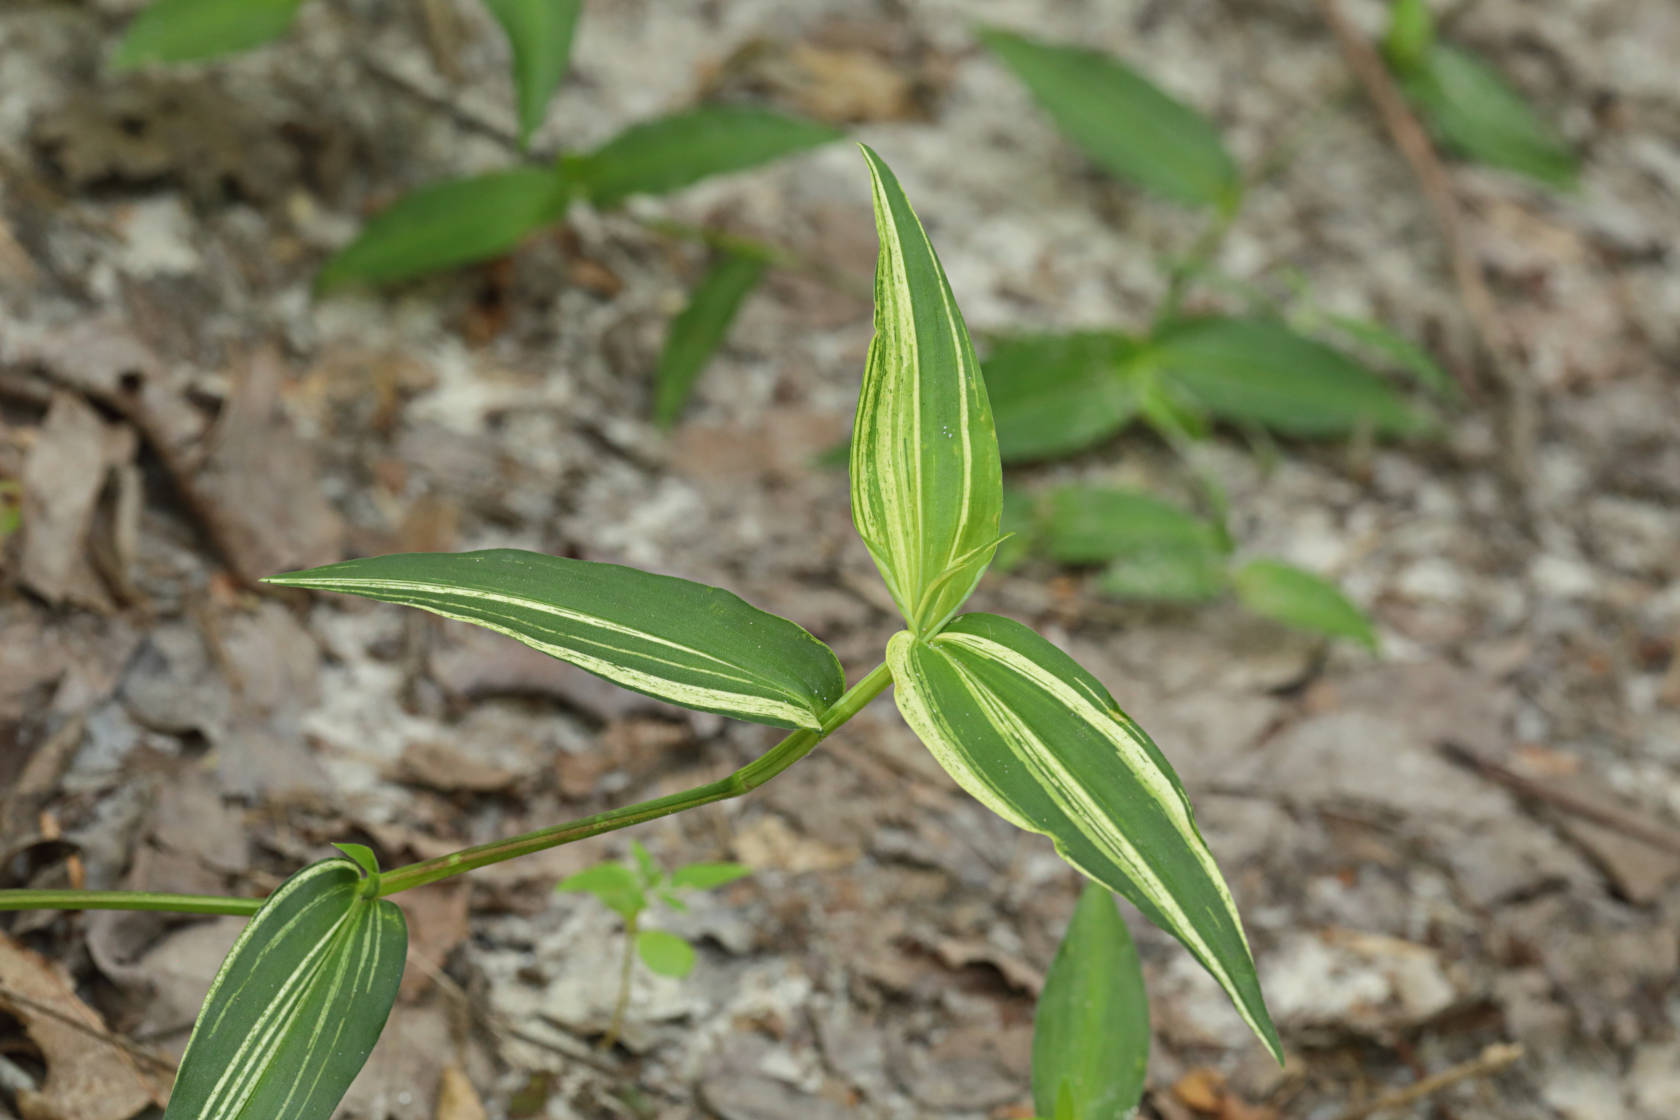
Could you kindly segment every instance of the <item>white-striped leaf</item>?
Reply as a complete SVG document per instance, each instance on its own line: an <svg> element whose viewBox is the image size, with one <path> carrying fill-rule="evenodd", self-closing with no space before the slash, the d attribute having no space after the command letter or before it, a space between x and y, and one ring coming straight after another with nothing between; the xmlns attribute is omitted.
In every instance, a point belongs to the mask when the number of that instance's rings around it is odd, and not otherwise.
<svg viewBox="0 0 1680 1120"><path fill-rule="evenodd" d="M818 728L822 714L843 692L843 675L833 651L794 623L755 608L725 590L620 566L504 549L452 554L404 554L358 559L268 579L275 584L351 594L411 606L497 631L624 687L679 705L781 727Z"/></svg>
<svg viewBox="0 0 1680 1120"><path fill-rule="evenodd" d="M850 456L852 505L855 524L913 633L933 632L956 611L983 574L998 543L1002 496L999 450L983 378L963 320L934 249L892 173L872 150L863 148L873 181L874 209L880 245L875 284L875 326L854 425Z"/></svg>
<svg viewBox="0 0 1680 1120"><path fill-rule="evenodd" d="M1035 1013L1031 1086L1035 1108L1040 1116L1054 1116L1061 1100L1067 1099L1073 1117L1113 1120L1134 1115L1144 1087L1150 1040L1149 1010L1139 956L1110 892L1099 884L1087 882L1047 975Z"/></svg>
<svg viewBox="0 0 1680 1120"><path fill-rule="evenodd" d="M888 654L899 711L939 762L966 791L1018 827L1049 836L1064 859L1091 878L1127 897L1152 921L1178 938L1231 996L1240 1014L1281 1060L1281 1049L1262 997L1251 955L1231 895L1195 824L1187 795L1156 745L1118 707L1100 683L1062 651L1018 622L987 614L961 615L930 641L901 632L889 642Z"/></svg>
<svg viewBox="0 0 1680 1120"><path fill-rule="evenodd" d="M337 857L310 865L287 879L264 903L239 936L214 981L190 1039L164 1120L327 1120L367 1059L394 1004L405 961L408 934L402 911L391 902L363 896L367 880L357 863Z"/></svg>

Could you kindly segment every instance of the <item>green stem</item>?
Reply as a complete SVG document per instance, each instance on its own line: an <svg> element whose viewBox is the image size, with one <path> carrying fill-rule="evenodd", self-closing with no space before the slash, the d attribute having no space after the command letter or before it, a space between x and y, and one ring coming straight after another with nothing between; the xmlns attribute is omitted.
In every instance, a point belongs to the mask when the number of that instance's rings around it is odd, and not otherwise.
<svg viewBox="0 0 1680 1120"><path fill-rule="evenodd" d="M1205 271L1225 238L1236 215L1236 205L1221 206L1210 223L1202 232L1187 254L1173 265L1169 277L1168 289L1154 320L1153 328L1158 329L1168 323L1178 315L1190 284Z"/></svg>
<svg viewBox="0 0 1680 1120"><path fill-rule="evenodd" d="M740 796L769 781L810 752L828 734L846 722L886 688L892 678L884 663L862 678L822 715L820 729L797 729L762 756L722 779L681 792L601 813L572 822L489 843L383 873L379 893L384 896L445 879L481 867L609 832L703 805Z"/></svg>
<svg viewBox="0 0 1680 1120"><path fill-rule="evenodd" d="M40 909L67 910L144 910L182 913L250 916L258 910L263 900L209 895L150 892L63 890L0 890L0 911Z"/></svg>
<svg viewBox="0 0 1680 1120"><path fill-rule="evenodd" d="M769 242L709 228L660 218L635 218L645 227L669 236L698 242L723 251L760 259L776 269L808 273L834 289L866 299L873 299L873 281L814 258L808 257Z"/></svg>
<svg viewBox="0 0 1680 1120"><path fill-rule="evenodd" d="M393 869L380 876L378 894L385 896L462 874L474 869L648 821L680 811L743 795L768 781L808 754L823 738L857 714L891 683L890 670L882 663L857 682L822 715L819 729L795 730L764 755L722 779L692 789L503 840L468 848L449 855ZM250 916L258 910L264 900L207 895L112 891L36 890L0 890L0 911L34 909L80 910L105 909Z"/></svg>
<svg viewBox="0 0 1680 1120"><path fill-rule="evenodd" d="M610 1051L621 1035L628 1009L632 988L636 940L639 933L639 913L631 916L626 923L626 938L621 965L620 984L610 1025L599 1045L600 1051Z"/></svg>

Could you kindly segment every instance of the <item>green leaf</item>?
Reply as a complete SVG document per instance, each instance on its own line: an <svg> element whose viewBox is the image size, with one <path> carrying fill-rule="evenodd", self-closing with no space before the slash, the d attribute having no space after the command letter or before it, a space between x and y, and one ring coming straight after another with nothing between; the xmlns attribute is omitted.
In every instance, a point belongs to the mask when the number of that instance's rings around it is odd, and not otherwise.
<svg viewBox="0 0 1680 1120"><path fill-rule="evenodd" d="M632 855L641 883L647 887L652 887L663 878L662 870L647 848L639 841L633 839L630 843Z"/></svg>
<svg viewBox="0 0 1680 1120"><path fill-rule="evenodd" d="M647 907L645 896L634 872L622 864L609 862L595 865L576 873L561 881L555 888L559 892L589 893L628 922Z"/></svg>
<svg viewBox="0 0 1680 1120"><path fill-rule="evenodd" d="M962 615L929 641L901 631L889 643L887 657L901 714L945 770L969 793L1015 826L1051 837L1059 854L1087 876L1124 895L1152 921L1178 938L1226 991L1245 1020L1281 1061L1281 1046L1265 1007L1252 960L1232 898L1195 824L1188 797L1156 745L1119 708L1099 682L1062 651L1021 624L990 614Z"/></svg>
<svg viewBox="0 0 1680 1120"><path fill-rule="evenodd" d="M1326 325L1354 342L1383 357L1395 367L1409 372L1420 386L1442 397L1457 398L1460 392L1456 382L1422 347L1378 322L1352 316L1330 315L1325 318Z"/></svg>
<svg viewBox="0 0 1680 1120"><path fill-rule="evenodd" d="M1257 559L1234 571L1232 578L1239 598L1251 611L1284 624L1334 637L1349 638L1375 651L1378 644L1372 621L1332 583L1314 574L1276 560Z"/></svg>
<svg viewBox="0 0 1680 1120"><path fill-rule="evenodd" d="M890 170L871 149L863 148L873 184L875 219L880 242L875 284L874 336L871 343L853 429L849 475L854 523L913 633L934 631L959 608L983 574L998 542L1002 501L1001 464L986 389L965 325L933 246Z"/></svg>
<svg viewBox="0 0 1680 1120"><path fill-rule="evenodd" d="M521 145L528 145L530 136L541 123L550 97L563 78L568 67L575 27L582 8L582 0L483 0L488 9L504 30L512 51L513 77L518 103Z"/></svg>
<svg viewBox="0 0 1680 1120"><path fill-rule="evenodd" d="M521 168L423 187L400 199L371 219L358 237L326 263L316 280L317 292L326 293L353 283L381 285L496 257L513 249L530 233L559 219L569 200L569 188L561 176L548 169Z"/></svg>
<svg viewBox="0 0 1680 1120"><path fill-rule="evenodd" d="M1082 1118L1119 1118L1136 1109L1143 1091L1150 1040L1149 1010L1138 954L1109 891L1094 883L1086 884L1047 976L1036 1010L1033 1043L1032 1090L1038 1112L1063 1114L1062 1096L1066 1093L1074 1107L1066 1114Z"/></svg>
<svg viewBox="0 0 1680 1120"><path fill-rule="evenodd" d="M1206 521L1147 494L1107 488L1068 486L1051 493L1046 538L1051 557L1064 564L1094 564L1152 551L1164 551L1178 555L1203 551L1219 557L1222 553L1219 531Z"/></svg>
<svg viewBox="0 0 1680 1120"><path fill-rule="evenodd" d="M1241 177L1216 128L1205 118L1112 57L1084 48L1046 43L998 29L982 29L978 37L1021 80L1062 131L1096 164L1118 177L1133 182L1169 199L1187 204L1213 206L1227 213L1235 211L1242 192Z"/></svg>
<svg viewBox="0 0 1680 1120"><path fill-rule="evenodd" d="M714 105L699 107L631 126L588 155L564 158L562 167L596 206L610 209L636 193L658 194L671 192L713 175L743 170L838 139L844 133L817 122L748 106Z"/></svg>
<svg viewBox="0 0 1680 1120"><path fill-rule="evenodd" d="M266 583L351 594L411 606L497 631L622 686L675 704L776 726L819 728L821 716L843 691L843 676L834 652L794 623L759 610L721 589L614 565L507 549L451 554L404 554L353 560L269 578Z"/></svg>
<svg viewBox="0 0 1680 1120"><path fill-rule="evenodd" d="M992 347L983 368L1003 462L1013 463L1065 456L1084 449L1117 432L1138 412L1137 385L1124 372L1125 363L1137 349L1137 341L1117 332L1090 331L1064 335L1028 335L1005 339Z"/></svg>
<svg viewBox="0 0 1680 1120"><path fill-rule="evenodd" d="M402 910L389 901L361 897L365 878L352 860L334 857L300 869L271 894L240 934L216 976L189 1041L164 1120L328 1120L377 1041L395 999L405 963L407 932Z"/></svg>
<svg viewBox="0 0 1680 1120"><path fill-rule="evenodd" d="M1258 424L1284 434L1309 437L1342 435L1366 426L1381 434L1407 434L1423 427L1421 420L1390 385L1343 354L1271 320L1210 317L1182 321L1157 336L1137 359L1189 394L1212 415L1228 421Z"/></svg>
<svg viewBox="0 0 1680 1120"><path fill-rule="evenodd" d="M680 936L661 930L641 930L636 937L636 948L638 955L646 966L655 973L680 979L690 974L695 966L695 952L692 946Z"/></svg>
<svg viewBox="0 0 1680 1120"><path fill-rule="evenodd" d="M717 862L692 864L676 869L671 876L671 883L674 888L704 890L713 889L738 880L753 873L750 867L737 863Z"/></svg>
<svg viewBox="0 0 1680 1120"><path fill-rule="evenodd" d="M355 843L336 843L332 845L361 867L368 877L377 877L380 872L378 861L374 852L367 846Z"/></svg>
<svg viewBox="0 0 1680 1120"><path fill-rule="evenodd" d="M1038 545L1042 530L1038 502L1033 495L1019 489L1006 487L1003 494L1000 530L1003 539L993 557L992 571L1009 572L1020 566Z"/></svg>
<svg viewBox="0 0 1680 1120"><path fill-rule="evenodd" d="M1395 0L1391 9L1390 25L1383 41L1384 52L1396 73L1407 73L1419 68L1434 45L1434 32L1433 19L1426 0Z"/></svg>
<svg viewBox="0 0 1680 1120"><path fill-rule="evenodd" d="M1202 603L1217 598L1228 589L1229 581L1224 555L1200 550L1173 551L1169 549L1140 552L1117 559L1102 572L1097 583L1099 590L1108 597L1129 601L1174 604Z"/></svg>
<svg viewBox="0 0 1680 1120"><path fill-rule="evenodd" d="M767 265L760 257L724 252L694 290L687 305L672 322L656 370L654 421L667 428L677 419L700 372L721 345L743 301L758 286Z"/></svg>
<svg viewBox="0 0 1680 1120"><path fill-rule="evenodd" d="M303 0L156 0L131 22L114 57L114 66L124 68L157 62L182 62L199 60L253 48L285 34L293 21Z"/></svg>
<svg viewBox="0 0 1680 1120"><path fill-rule="evenodd" d="M1448 145L1478 162L1519 172L1552 187L1573 188L1578 174L1578 160L1573 150L1492 67L1469 53L1444 45L1437 45L1427 53L1418 69L1398 75L1404 92L1419 107L1434 132Z"/></svg>

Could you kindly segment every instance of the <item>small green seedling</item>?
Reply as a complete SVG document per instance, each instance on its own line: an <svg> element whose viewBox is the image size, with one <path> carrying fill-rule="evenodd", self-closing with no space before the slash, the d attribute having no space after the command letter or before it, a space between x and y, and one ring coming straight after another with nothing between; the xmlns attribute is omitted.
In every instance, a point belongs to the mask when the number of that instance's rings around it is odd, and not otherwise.
<svg viewBox="0 0 1680 1120"><path fill-rule="evenodd" d="M668 872L661 868L643 844L631 841L632 858L628 861L601 863L574 874L557 885L556 891L590 893L624 921L626 940L620 971L620 982L611 1023L600 1046L609 1050L621 1035L631 996L634 960L639 957L646 968L657 974L682 979L691 973L697 959L691 943L669 931L643 927L642 918L656 900L680 912L688 908L678 892L719 888L753 873L742 864L723 862L691 863Z"/></svg>
<svg viewBox="0 0 1680 1120"><path fill-rule="evenodd" d="M1278 560L1263 557L1234 562L1230 537L1219 522L1206 520L1150 495L1126 490L1079 485L1056 488L1040 498L1013 490L1006 494L1005 527L1015 532L1007 565L1017 565L1033 552L1042 552L1057 562L1073 566L1100 566L1095 586L1102 594L1118 600L1178 604L1201 604L1231 593L1252 612L1289 626L1330 637L1350 639L1375 651L1378 643L1372 621L1332 583L1322 577Z"/></svg>
<svg viewBox="0 0 1680 1120"><path fill-rule="evenodd" d="M1017 620L962 609L1003 538L1001 462L987 390L962 316L929 237L889 168L866 147L878 237L874 337L866 361L850 450L852 519L903 619L878 665L848 684L834 650L792 621L757 609L726 590L619 566L512 550L368 557L271 578L279 586L360 595L487 627L624 687L679 705L787 730L770 751L725 777L695 788L383 872L361 848L308 866L266 900L116 891L0 891L0 908L113 908L255 915L229 956L197 1022L164 1120L325 1120L368 1054L394 999L407 944L400 911L387 897L478 868L748 793L796 763L891 686L900 716L959 787L1018 829L1048 838L1059 855L1090 880L1125 897L1196 957L1275 1058L1283 1055L1234 900L1196 824L1187 794L1161 751L1098 680L1061 649ZM639 859L634 873L596 872L626 913L636 913L658 870ZM646 959L675 968L683 951L638 929L633 942ZM1081 1120L1082 1081L1058 1076L1059 1115ZM688 872L697 887L719 872Z"/></svg>
<svg viewBox="0 0 1680 1120"><path fill-rule="evenodd" d="M1031 1085L1034 1108L1040 1120L1117 1120L1135 1115L1144 1087L1150 1040L1149 1010L1139 956L1110 892L1090 882L1084 888L1045 980L1035 1014Z"/></svg>
<svg viewBox="0 0 1680 1120"><path fill-rule="evenodd" d="M1566 190L1576 185L1580 161L1570 146L1491 65L1471 52L1439 41L1426 0L1395 0L1382 50L1405 95L1422 113L1434 134L1451 148L1477 162L1517 172L1548 186Z"/></svg>

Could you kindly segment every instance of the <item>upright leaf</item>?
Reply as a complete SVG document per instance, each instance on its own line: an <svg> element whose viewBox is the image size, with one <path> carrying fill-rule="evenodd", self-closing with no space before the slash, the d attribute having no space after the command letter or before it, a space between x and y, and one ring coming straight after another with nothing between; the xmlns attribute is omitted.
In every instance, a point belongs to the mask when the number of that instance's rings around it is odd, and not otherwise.
<svg viewBox="0 0 1680 1120"><path fill-rule="evenodd" d="M1046 43L1000 29L981 30L980 40L1015 73L1068 138L1078 145L1092 161L1113 174L1182 204L1212 206L1227 213L1236 210L1242 191L1240 175L1214 126L1205 118L1112 57L1086 48Z"/></svg>
<svg viewBox="0 0 1680 1120"><path fill-rule="evenodd" d="M1071 1116L1085 1120L1117 1120L1135 1111L1143 1091L1150 1040L1149 1011L1138 954L1109 891L1095 883L1086 884L1049 971L1036 1009L1032 1061L1032 1094L1038 1114L1052 1115L1064 1093L1072 1098Z"/></svg>
<svg viewBox="0 0 1680 1120"><path fill-rule="evenodd" d="M672 322L656 369L654 419L663 427L674 423L687 401L695 380L722 343L742 303L761 281L766 265L762 258L725 251L701 280L686 306Z"/></svg>
<svg viewBox="0 0 1680 1120"><path fill-rule="evenodd" d="M502 27L510 44L520 124L520 141L525 145L542 120L549 99L564 76L568 66L575 27L582 8L582 0L484 0L486 6Z"/></svg>
<svg viewBox="0 0 1680 1120"><path fill-rule="evenodd" d="M1064 335L1028 335L1006 339L993 347L982 365L1004 463L1060 457L1085 449L1118 431L1136 414L1138 407L1136 384L1125 373L1125 362L1137 348L1136 341L1120 333L1091 331Z"/></svg>
<svg viewBox="0 0 1680 1120"><path fill-rule="evenodd" d="M164 1120L327 1120L365 1062L389 1015L403 971L408 938L401 909L389 901L362 897L366 880L355 862L337 857L308 866L287 879L264 903L239 936L216 977L190 1038Z"/></svg>
<svg viewBox="0 0 1680 1120"><path fill-rule="evenodd" d="M1178 938L1224 988L1245 1020L1278 1057L1282 1049L1265 1007L1252 960L1232 898L1195 824L1187 795L1153 741L1121 711L1101 684L1062 651L1021 624L993 615L968 613L927 641L902 631L889 642L888 653L899 711L936 759L966 791L1019 828L1049 836L1064 859L1091 878L1128 898L1152 921Z"/></svg>
<svg viewBox="0 0 1680 1120"><path fill-rule="evenodd" d="M360 235L325 265L316 280L317 291L324 293L354 283L381 285L488 259L508 252L530 233L559 219L569 201L569 188L559 175L547 169L522 168L423 187L392 204L367 223Z"/></svg>
<svg viewBox="0 0 1680 1120"><path fill-rule="evenodd" d="M1226 420L1258 424L1290 436L1330 436L1345 434L1366 426L1381 434L1406 434L1421 428L1423 423L1391 386L1345 355L1271 320L1206 317L1176 323L1151 342L1137 359L1185 391L1212 415Z"/></svg>
<svg viewBox="0 0 1680 1120"><path fill-rule="evenodd" d="M1399 73L1402 89L1422 111L1433 131L1446 143L1468 157L1490 165L1510 169L1554 187L1572 188L1578 175L1578 160L1573 150L1493 68L1468 52L1436 43L1415 69Z"/></svg>
<svg viewBox="0 0 1680 1120"><path fill-rule="evenodd" d="M402 554L353 560L267 579L274 584L350 594L411 606L494 630L627 688L683 706L782 727L819 728L821 715L843 692L842 672L833 651L792 622L756 609L725 590L615 565L554 557L520 550L490 550L455 554Z"/></svg>
<svg viewBox="0 0 1680 1120"><path fill-rule="evenodd" d="M913 633L936 630L965 600L985 570L998 541L1002 500L1001 465L986 390L966 327L934 249L892 173L872 150L863 148L873 183L875 217L880 244L875 283L875 326L853 428L850 467L853 521Z"/></svg>
<svg viewBox="0 0 1680 1120"><path fill-rule="evenodd" d="M285 34L304 0L156 0L130 23L113 61L117 67L130 67L149 63L195 61L253 48Z"/></svg>
<svg viewBox="0 0 1680 1120"><path fill-rule="evenodd" d="M1373 650L1377 648L1377 638L1371 620L1332 583L1314 574L1276 560L1257 559L1236 570L1232 577L1239 598L1250 610L1284 624L1334 637L1349 638Z"/></svg>
<svg viewBox="0 0 1680 1120"><path fill-rule="evenodd" d="M556 891L566 893L588 893L593 895L603 904L629 922L647 906L646 896L635 874L623 864L609 862L598 864L575 873L556 885Z"/></svg>
<svg viewBox="0 0 1680 1120"><path fill-rule="evenodd" d="M590 154L562 159L563 170L595 205L604 209L620 204L631 195L668 193L713 175L743 170L838 139L842 133L824 124L763 109L744 106L712 105L686 110L629 127Z"/></svg>
<svg viewBox="0 0 1680 1120"><path fill-rule="evenodd" d="M1397 73L1409 73L1418 69L1434 45L1435 37L1433 18L1426 0L1395 0L1391 8L1390 24L1383 41L1384 54Z"/></svg>

